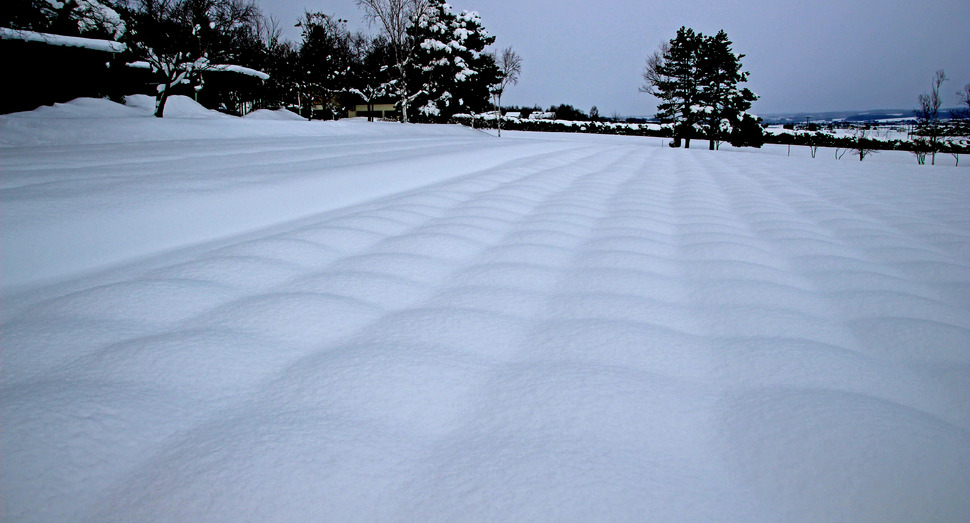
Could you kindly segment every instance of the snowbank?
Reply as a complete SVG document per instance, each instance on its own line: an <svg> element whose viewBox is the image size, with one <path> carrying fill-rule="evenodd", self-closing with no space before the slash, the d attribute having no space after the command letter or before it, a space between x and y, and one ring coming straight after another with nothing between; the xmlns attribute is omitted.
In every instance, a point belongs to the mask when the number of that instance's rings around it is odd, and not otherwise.
<svg viewBox="0 0 970 523"><path fill-rule="evenodd" d="M165 113L165 118L232 118L231 116L214 110L207 109L189 97L182 95L171 96L166 100ZM131 107L135 108L150 116L154 115L155 105L155 97L146 95L129 95L125 97L125 105Z"/></svg>
<svg viewBox="0 0 970 523"><path fill-rule="evenodd" d="M286 121L306 121L306 118L284 108L281 108L276 110L260 109L249 113L243 116L246 118L263 120Z"/></svg>
<svg viewBox="0 0 970 523"><path fill-rule="evenodd" d="M273 122L263 118L239 118L205 108L190 98L183 96L172 96L167 101L164 118L153 118L154 98L146 95L128 95L124 106L105 100L84 98L31 111L0 116L0 146L97 145L158 141L240 139L263 137L283 138L290 136L309 138L360 136L399 136L402 127L407 128L406 134L412 136L479 136L479 132L459 126L400 125L395 123L350 121L308 121L279 113ZM86 119L84 125L79 125L78 119Z"/></svg>

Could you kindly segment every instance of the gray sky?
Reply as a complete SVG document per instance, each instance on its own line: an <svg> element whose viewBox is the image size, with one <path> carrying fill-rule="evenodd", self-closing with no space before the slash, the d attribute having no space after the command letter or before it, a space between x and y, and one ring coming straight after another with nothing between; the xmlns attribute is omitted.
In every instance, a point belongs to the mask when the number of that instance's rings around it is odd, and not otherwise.
<svg viewBox="0 0 970 523"><path fill-rule="evenodd" d="M486 29L497 38L494 48L513 47L525 60L519 85L508 88L502 104L549 106L566 102L586 111L596 104L601 114L648 115L654 112L656 99L638 92L644 59L683 24L708 35L724 29L734 43L735 51L746 55L742 63L751 74L747 85L762 98L752 107L755 113L912 108L919 93L927 91L934 71L943 67L950 78L943 90L945 107L957 104L955 92L970 81L970 0L716 0L450 0L454 9L479 11ZM292 41L300 37L293 25L303 10L319 11L349 20L350 28L370 32L353 0L258 0L265 14L277 17Z"/></svg>

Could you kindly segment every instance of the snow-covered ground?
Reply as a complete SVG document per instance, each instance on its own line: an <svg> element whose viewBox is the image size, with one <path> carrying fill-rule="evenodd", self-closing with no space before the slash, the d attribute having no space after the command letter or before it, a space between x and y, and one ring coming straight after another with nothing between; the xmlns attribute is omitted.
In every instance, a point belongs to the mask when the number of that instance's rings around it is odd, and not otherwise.
<svg viewBox="0 0 970 523"><path fill-rule="evenodd" d="M959 521L970 512L970 183L966 168L786 156L755 151L673 150L650 138L505 133L502 139L461 127L292 121L284 114L238 119L205 112L185 99L175 99L164 120L153 119L136 98L130 108L92 99L0 118L0 292L0 512L11 521Z"/></svg>

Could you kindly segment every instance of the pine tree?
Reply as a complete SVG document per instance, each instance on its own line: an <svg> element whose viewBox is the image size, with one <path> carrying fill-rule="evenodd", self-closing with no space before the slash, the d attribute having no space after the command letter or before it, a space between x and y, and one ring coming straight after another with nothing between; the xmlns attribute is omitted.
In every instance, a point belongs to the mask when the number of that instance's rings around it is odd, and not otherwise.
<svg viewBox="0 0 970 523"><path fill-rule="evenodd" d="M692 135L703 134L709 138L711 150L717 148L722 141L736 135L742 122L749 121L743 134L751 135L753 119L744 116L757 96L747 88L739 88L738 84L747 80L748 72L742 72L740 60L745 55L736 55L731 48L731 42L723 30L711 38L685 27L680 27L675 38L661 45L660 49L647 59L643 75L644 85L639 89L659 98L656 117L672 128L674 138L673 147L679 147L682 139L688 149Z"/></svg>
<svg viewBox="0 0 970 523"><path fill-rule="evenodd" d="M423 14L416 20L409 30L409 35L415 43L415 53L411 61L411 71L408 76L408 98L417 108L418 118L428 121L446 121L455 114L481 112L487 109L489 103L490 89L498 80L499 72L492 56L484 49L496 40L486 32L477 13L471 12L453 13L451 6L441 0L432 0Z"/></svg>
<svg viewBox="0 0 970 523"><path fill-rule="evenodd" d="M392 72L394 68L392 52L386 39L382 36L370 39L358 35L353 48L356 54L352 68L351 88L347 91L356 95L367 105L368 121L373 121L374 105L376 100L390 93L393 80Z"/></svg>
<svg viewBox="0 0 970 523"><path fill-rule="evenodd" d="M691 29L682 26L677 32L676 37L670 41L669 47L656 67L656 77L650 91L662 101L657 107L657 118L663 123L671 126L674 134L674 147L679 147L682 138L685 143L685 148L689 148L691 136L697 131L697 126L700 116L696 111L700 96L699 54L703 39L702 35L697 34Z"/></svg>
<svg viewBox="0 0 970 523"><path fill-rule="evenodd" d="M758 97L747 88L738 89L738 84L747 80L748 73L741 71L741 59L744 55L736 55L731 48L732 43L722 29L714 37L702 37L702 43L699 50L698 71L700 127L710 140L709 150L719 148L720 143L729 137L741 122L745 112Z"/></svg>
<svg viewBox="0 0 970 523"><path fill-rule="evenodd" d="M322 105L325 119L335 118L340 111L335 96L349 88L349 76L351 64L350 34L346 27L346 20L337 19L322 13L314 13L306 12L298 25L303 29L303 40L300 52L301 78L300 82L302 103L308 116L313 117L313 105Z"/></svg>

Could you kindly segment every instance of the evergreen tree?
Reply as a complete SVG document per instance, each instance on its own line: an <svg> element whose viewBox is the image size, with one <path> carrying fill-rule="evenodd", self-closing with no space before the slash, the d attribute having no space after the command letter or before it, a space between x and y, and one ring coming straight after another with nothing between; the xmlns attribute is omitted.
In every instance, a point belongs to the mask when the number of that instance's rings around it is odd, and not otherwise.
<svg viewBox="0 0 970 523"><path fill-rule="evenodd" d="M662 101L657 108L657 118L663 123L671 126L674 136L674 146L679 147L681 140L685 141L685 147L689 148L691 136L698 130L697 126L701 116L696 112L700 96L700 67L699 60L703 37L692 30L682 26L674 39L670 40L669 47L656 67L656 77L650 91Z"/></svg>
<svg viewBox="0 0 970 523"><path fill-rule="evenodd" d="M731 42L722 29L714 37L702 37L702 43L699 50L698 73L700 127L710 140L709 150L719 148L720 143L729 137L741 122L745 112L758 97L747 88L738 89L738 84L747 80L748 73L741 71L740 59L745 55L736 55L731 48Z"/></svg>
<svg viewBox="0 0 970 523"><path fill-rule="evenodd" d="M558 106L551 106L549 112L554 113L555 120L574 121L588 121L590 117L581 110L569 104L562 104Z"/></svg>
<svg viewBox="0 0 970 523"><path fill-rule="evenodd" d="M299 81L301 104L305 116L313 117L314 105L322 106L323 117L329 119L336 118L341 109L337 99L338 94L350 88L349 76L352 62L351 35L346 27L346 20L338 19L322 13L306 12L297 25L302 28L303 39L299 55L300 70Z"/></svg>
<svg viewBox="0 0 970 523"><path fill-rule="evenodd" d="M269 74L270 78L260 86L259 92L262 99L262 107L275 108L291 106L300 106L299 83L300 66L299 61L299 50L295 43L285 40L281 40L279 32L268 36L267 40L265 41L260 70Z"/></svg>
<svg viewBox="0 0 970 523"><path fill-rule="evenodd" d="M752 147L759 148L763 146L765 142L764 130L762 126L761 119L746 113L742 115L739 125L734 127L729 138L732 146L739 147Z"/></svg>
<svg viewBox="0 0 970 523"><path fill-rule="evenodd" d="M373 122L374 104L377 99L390 94L393 80L394 65L393 52L387 40L382 36L372 39L367 39L359 34L353 46L354 54L350 93L357 95L367 106L368 120Z"/></svg>
<svg viewBox="0 0 970 523"><path fill-rule="evenodd" d="M416 45L409 75L408 96L414 103L421 118L430 121L446 121L455 114L467 112L472 113L488 110L490 89L499 79L499 71L491 54L485 52L485 47L494 42L495 38L486 32L477 13L471 12L452 13L452 7L442 0L432 0L424 13L415 20L408 33Z"/></svg>
<svg viewBox="0 0 970 523"><path fill-rule="evenodd" d="M742 72L740 60L745 55L736 55L731 48L731 42L723 30L713 37L709 37L682 26L676 36L648 58L643 76L645 82L641 90L660 98L656 116L673 130L674 147L679 147L682 139L688 149L692 135L703 134L709 138L711 150L717 148L721 141L738 136L738 128L745 120L745 112L758 97L747 88L739 88L738 84L747 80L748 72ZM756 120L750 118L742 134L751 137Z"/></svg>

